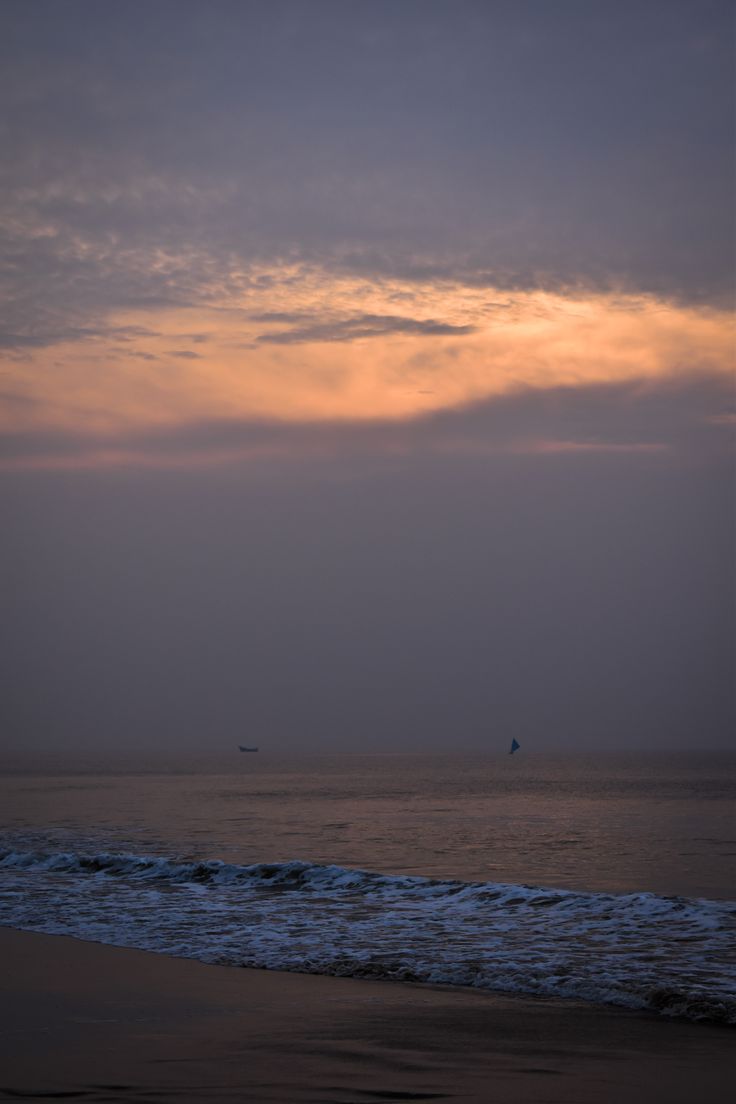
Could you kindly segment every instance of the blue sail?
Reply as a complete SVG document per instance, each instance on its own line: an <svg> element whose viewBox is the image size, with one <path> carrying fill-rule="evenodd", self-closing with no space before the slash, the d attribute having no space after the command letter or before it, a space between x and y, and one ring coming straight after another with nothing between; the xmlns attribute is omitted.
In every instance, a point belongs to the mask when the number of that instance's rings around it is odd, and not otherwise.
<svg viewBox="0 0 736 1104"><path fill-rule="evenodd" d="M512 754L520 748L520 745L514 737L511 743L509 754Z"/></svg>

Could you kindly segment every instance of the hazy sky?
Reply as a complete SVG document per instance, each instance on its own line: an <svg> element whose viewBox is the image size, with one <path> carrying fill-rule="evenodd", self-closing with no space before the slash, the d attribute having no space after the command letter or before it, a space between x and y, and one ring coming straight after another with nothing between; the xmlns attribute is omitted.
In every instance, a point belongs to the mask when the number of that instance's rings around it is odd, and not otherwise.
<svg viewBox="0 0 736 1104"><path fill-rule="evenodd" d="M100 3L95 0L5 0L0 9L0 363L0 478L8 523L5 730L11 748L228 748L243 739L277 750L505 749L512 734L529 747L727 747L734 726L734 63L733 5L709 0L219 0Z"/></svg>

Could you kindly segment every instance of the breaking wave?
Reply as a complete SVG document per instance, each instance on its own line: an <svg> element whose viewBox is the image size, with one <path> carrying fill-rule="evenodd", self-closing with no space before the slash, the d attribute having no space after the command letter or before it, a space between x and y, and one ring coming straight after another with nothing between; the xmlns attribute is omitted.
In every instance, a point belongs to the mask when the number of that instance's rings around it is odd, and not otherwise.
<svg viewBox="0 0 736 1104"><path fill-rule="evenodd" d="M383 874L300 861L243 865L132 854L0 849L0 924L193 958L214 963L356 977L384 978L610 1003L688 1019L736 1024L736 903L641 893L623 895Z"/></svg>

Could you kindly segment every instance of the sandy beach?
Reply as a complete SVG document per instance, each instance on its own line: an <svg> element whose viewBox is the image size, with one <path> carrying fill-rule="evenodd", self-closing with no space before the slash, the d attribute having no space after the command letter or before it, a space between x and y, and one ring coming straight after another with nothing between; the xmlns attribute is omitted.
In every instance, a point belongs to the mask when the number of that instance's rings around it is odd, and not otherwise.
<svg viewBox="0 0 736 1104"><path fill-rule="evenodd" d="M238 1101L331 1104L402 1100L564 1104L606 1102L687 1104L723 1100L736 1077L736 1049L728 1029L659 1020L642 1014L574 1003L495 996L473 991L219 967L132 950L2 929L3 975L0 1098L37 1100L60 1098L94 1101Z"/></svg>

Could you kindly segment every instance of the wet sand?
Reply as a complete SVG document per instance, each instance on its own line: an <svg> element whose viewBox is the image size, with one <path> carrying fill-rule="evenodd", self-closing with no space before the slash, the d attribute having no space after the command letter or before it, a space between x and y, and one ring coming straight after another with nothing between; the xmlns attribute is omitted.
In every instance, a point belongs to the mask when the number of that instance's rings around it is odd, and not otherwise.
<svg viewBox="0 0 736 1104"><path fill-rule="evenodd" d="M156 1102L279 1101L288 1104L368 1104L397 1100L514 1104L687 1104L725 1100L736 1082L736 1036L728 1029L659 1020L646 1015L569 1002L499 997L471 991L208 966L197 962L0 928L3 979L0 1030L0 1099Z"/></svg>

